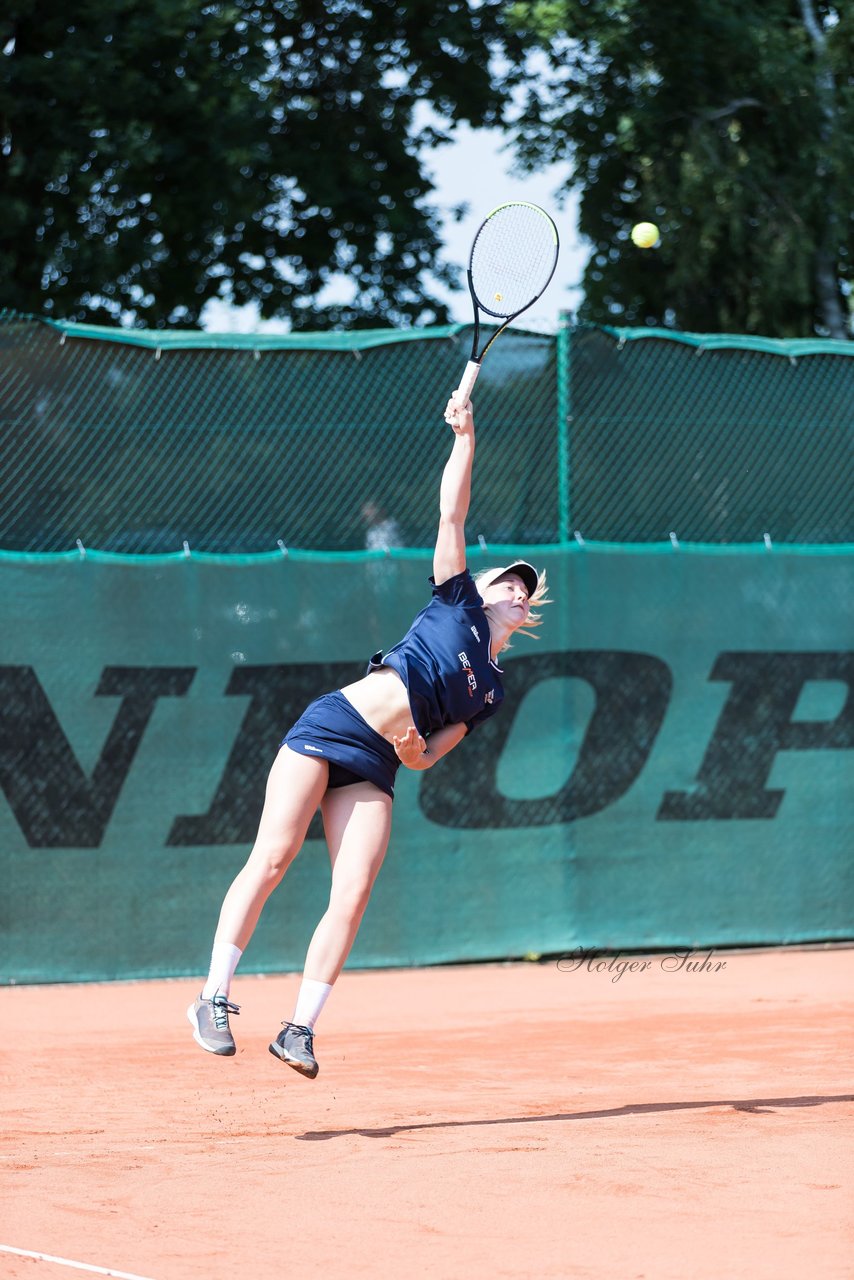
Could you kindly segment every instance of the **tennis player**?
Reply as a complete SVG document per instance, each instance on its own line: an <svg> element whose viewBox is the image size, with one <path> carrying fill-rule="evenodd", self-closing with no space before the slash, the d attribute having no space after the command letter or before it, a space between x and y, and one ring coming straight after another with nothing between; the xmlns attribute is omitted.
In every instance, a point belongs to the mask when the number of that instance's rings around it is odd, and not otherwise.
<svg viewBox="0 0 854 1280"><path fill-rule="evenodd" d="M388 845L396 771L400 765L417 770L430 768L455 748L472 729L497 711L504 696L498 659L515 632L537 627L541 616L531 608L547 602L545 575L522 560L472 577L466 567L465 520L469 509L475 440L472 404L452 398L444 414L456 437L441 479L439 527L433 562L432 600L418 615L404 638L386 654L375 654L363 679L313 701L284 739L270 773L257 839L246 863L225 895L214 942L208 979L188 1012L196 1042L210 1053L230 1057L236 1049L228 1018L240 1010L229 998L231 981L270 892L277 886L303 844L310 821L320 805L332 868L330 902L310 941L294 1014L268 1048L282 1061L310 1079L319 1073L313 1045L314 1025L350 952Z"/></svg>

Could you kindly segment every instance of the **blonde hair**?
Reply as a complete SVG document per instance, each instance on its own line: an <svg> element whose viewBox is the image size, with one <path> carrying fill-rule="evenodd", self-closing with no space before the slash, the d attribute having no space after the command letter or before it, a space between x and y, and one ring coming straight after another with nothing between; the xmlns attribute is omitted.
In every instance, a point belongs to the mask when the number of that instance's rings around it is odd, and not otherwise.
<svg viewBox="0 0 854 1280"><path fill-rule="evenodd" d="M539 639L539 637L532 634L533 630L539 627L542 621L542 614L534 611L534 609L554 602L547 596L548 588L545 571L541 571L538 575L537 585L533 593L529 597L529 612L524 622L518 627L516 631L527 633L531 639ZM475 586L479 585L480 580L495 571L489 570L483 570L474 576ZM501 647L500 653L512 647L509 638Z"/></svg>

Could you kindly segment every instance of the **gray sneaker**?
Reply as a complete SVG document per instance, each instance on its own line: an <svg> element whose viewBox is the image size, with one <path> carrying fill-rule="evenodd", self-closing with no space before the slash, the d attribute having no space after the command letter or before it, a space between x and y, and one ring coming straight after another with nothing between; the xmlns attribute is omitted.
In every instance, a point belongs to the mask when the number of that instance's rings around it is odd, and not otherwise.
<svg viewBox="0 0 854 1280"><path fill-rule="evenodd" d="M313 1033L310 1028L284 1021L283 1028L274 1042L269 1045L269 1051L285 1063L309 1078L315 1078L319 1070L319 1066L313 1054Z"/></svg>
<svg viewBox="0 0 854 1280"><path fill-rule="evenodd" d="M193 1036L196 1042L205 1050L220 1056L230 1056L236 1054L236 1045L229 1026L229 1014L239 1014L239 1007L232 1003L224 995L218 994L211 999L203 999L200 995L187 1010L187 1016L194 1029Z"/></svg>

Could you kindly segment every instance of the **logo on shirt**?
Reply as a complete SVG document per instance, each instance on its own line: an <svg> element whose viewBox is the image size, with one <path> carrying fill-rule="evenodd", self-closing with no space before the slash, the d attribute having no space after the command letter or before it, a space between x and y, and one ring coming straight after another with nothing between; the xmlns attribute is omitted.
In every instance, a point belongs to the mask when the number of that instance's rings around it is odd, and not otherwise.
<svg viewBox="0 0 854 1280"><path fill-rule="evenodd" d="M323 749L318 747L311 745L313 744L303 743L304 750L318 753L323 754Z"/></svg>
<svg viewBox="0 0 854 1280"><path fill-rule="evenodd" d="M489 689L484 696L484 702L490 705L494 703L494 699L495 693L494 689Z"/></svg>
<svg viewBox="0 0 854 1280"><path fill-rule="evenodd" d="M475 676L468 658L466 652L459 652L458 657L467 681L469 697L472 697L477 689L477 684Z"/></svg>
<svg viewBox="0 0 854 1280"><path fill-rule="evenodd" d="M469 628L474 635L476 639L480 642L480 638L479 633L476 627L473 625Z"/></svg>

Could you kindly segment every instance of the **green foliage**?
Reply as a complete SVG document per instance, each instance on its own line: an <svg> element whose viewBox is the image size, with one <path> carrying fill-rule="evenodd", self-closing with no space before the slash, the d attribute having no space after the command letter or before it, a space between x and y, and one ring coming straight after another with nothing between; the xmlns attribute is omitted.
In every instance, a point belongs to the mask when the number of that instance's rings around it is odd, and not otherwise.
<svg viewBox="0 0 854 1280"><path fill-rule="evenodd" d="M440 265L437 212L429 204L431 187L413 135L417 101L427 99L442 121L493 124L499 119L501 98L489 75L487 51L502 32L501 0L456 0L444 6L423 0L239 0L201 5L192 0L83 0L72 7L58 0L12 0L0 25L0 306L80 320L191 327L210 297L259 302L263 317L288 316L296 327L444 320L445 310L424 285L425 275L448 280L451 273ZM345 272L357 291L353 305L320 308L315 298L335 272ZM420 139L441 145L441 129Z"/></svg>
<svg viewBox="0 0 854 1280"><path fill-rule="evenodd" d="M521 0L508 8L513 26L547 51L549 71L528 87L519 130L520 158L530 169L572 155L575 185L581 190L580 230L592 243L581 318L628 325L648 323L701 331L762 332L776 336L849 335L848 300L851 296L854 205L850 197L854 158L854 37L850 15L821 0ZM645 219L659 225L663 238L657 250L637 250L629 241L630 226Z"/></svg>

